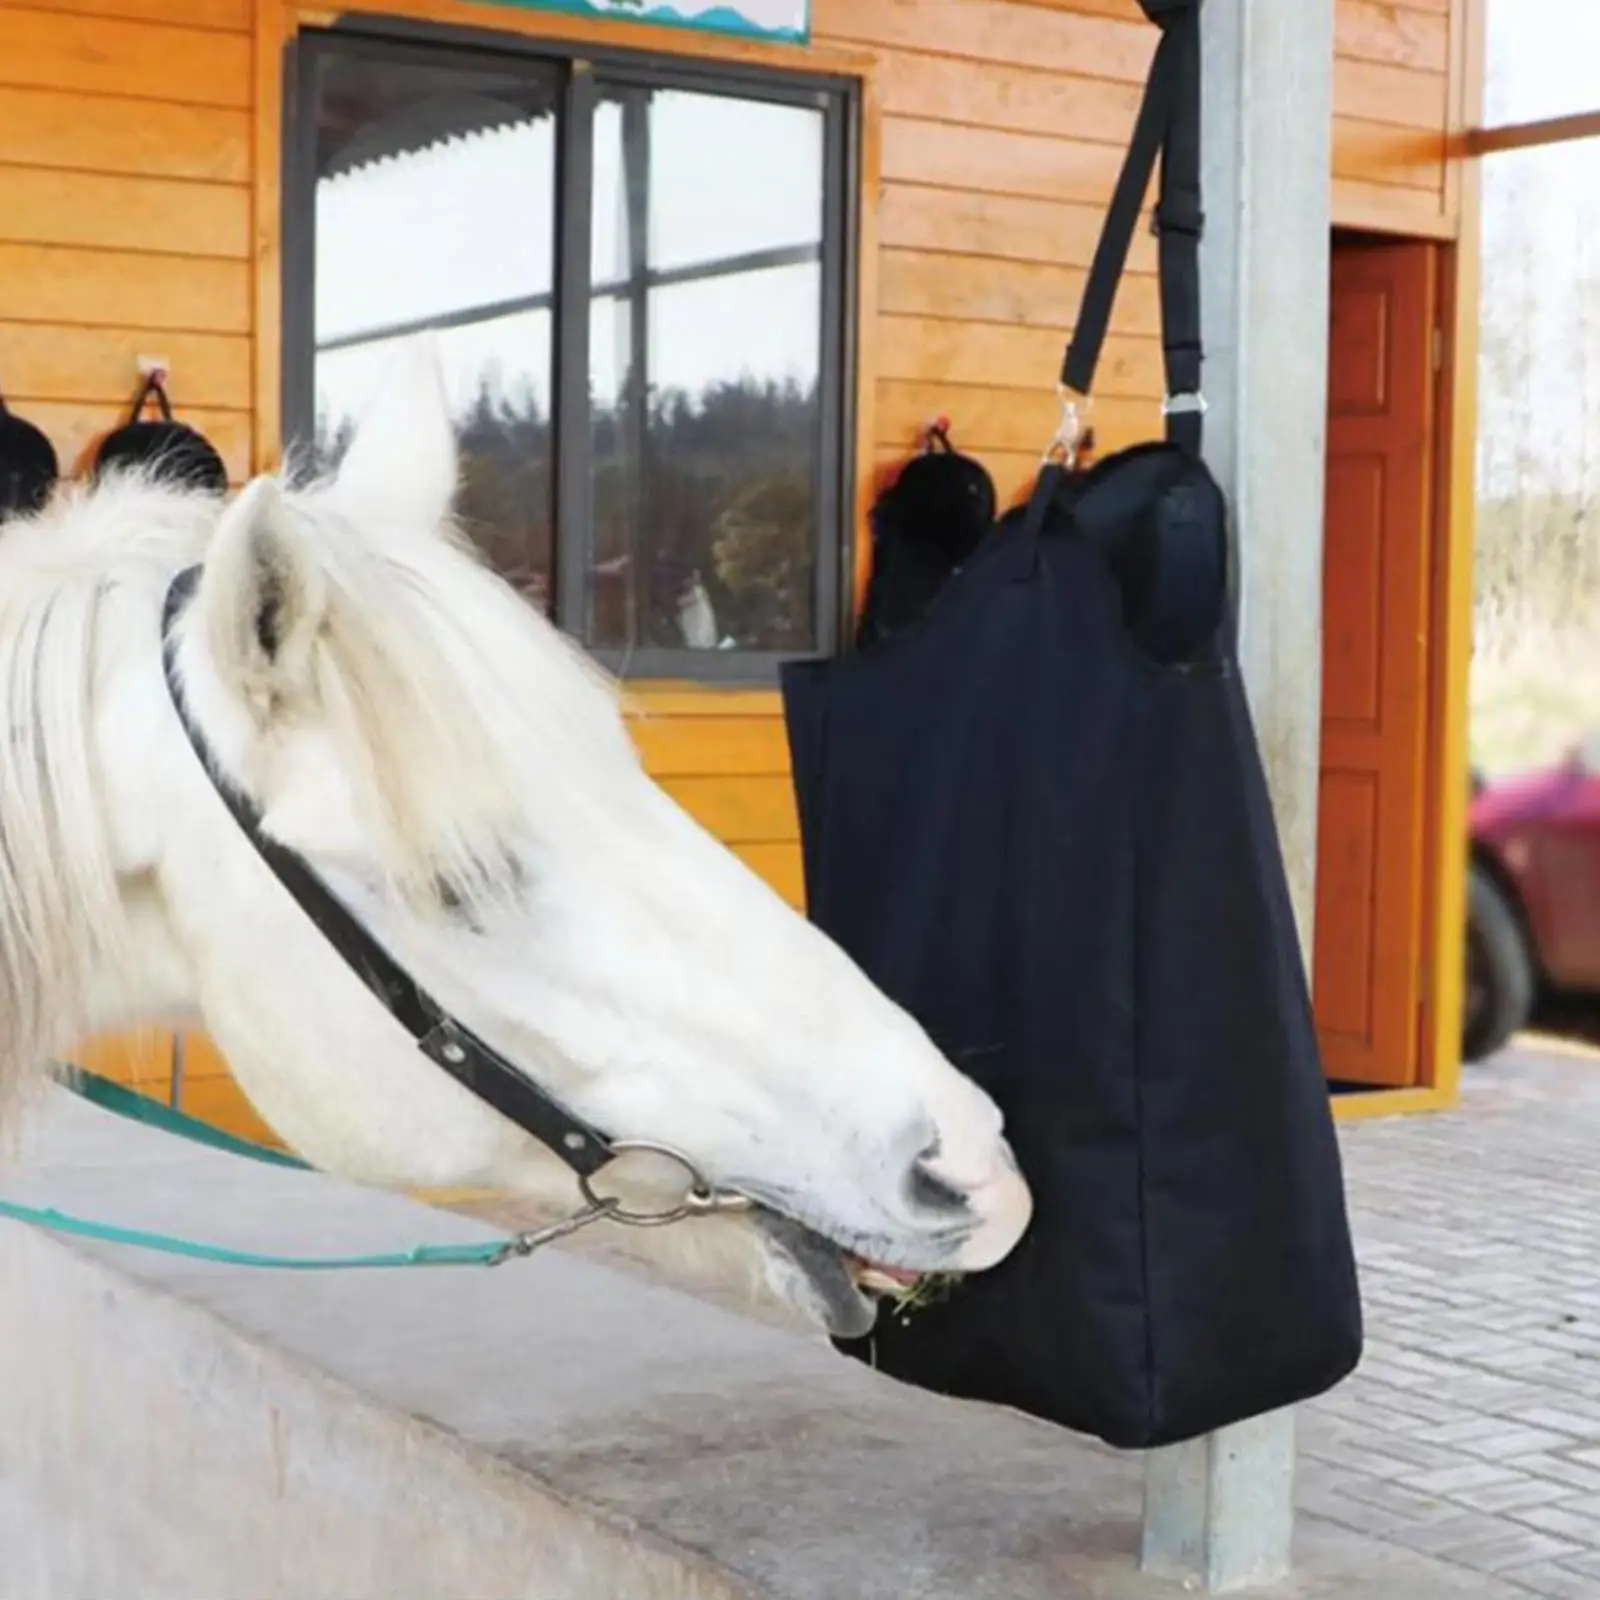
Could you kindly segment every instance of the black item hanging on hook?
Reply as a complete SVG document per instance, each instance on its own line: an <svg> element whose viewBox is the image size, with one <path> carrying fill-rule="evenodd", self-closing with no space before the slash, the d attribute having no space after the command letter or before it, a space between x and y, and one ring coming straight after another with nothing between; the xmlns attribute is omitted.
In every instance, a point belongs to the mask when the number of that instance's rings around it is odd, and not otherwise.
<svg viewBox="0 0 1600 1600"><path fill-rule="evenodd" d="M948 422L942 418L929 429L925 450L905 465L895 482L880 495L872 510L873 565L856 634L857 646L868 646L891 637L920 620L952 574L966 562L993 528L998 498L993 480L981 463L951 446Z"/></svg>
<svg viewBox="0 0 1600 1600"><path fill-rule="evenodd" d="M227 490L227 470L219 453L199 431L175 418L159 371L148 374L132 405L127 422L107 435L96 451L94 475L97 480L117 470L151 469L157 478L180 487L222 495ZM146 402L153 397L162 415L154 421L142 417Z"/></svg>
<svg viewBox="0 0 1600 1600"><path fill-rule="evenodd" d="M36 425L10 412L0 397L0 519L36 512L47 502L59 478L58 456L50 440Z"/></svg>

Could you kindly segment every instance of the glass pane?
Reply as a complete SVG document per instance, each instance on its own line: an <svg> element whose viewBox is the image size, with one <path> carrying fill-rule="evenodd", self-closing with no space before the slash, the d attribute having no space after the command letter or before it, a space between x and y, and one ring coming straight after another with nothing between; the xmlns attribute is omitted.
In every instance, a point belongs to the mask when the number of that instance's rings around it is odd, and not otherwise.
<svg viewBox="0 0 1600 1600"><path fill-rule="evenodd" d="M1600 183L1600 139L1489 155L1482 162L1483 191L1475 576L1476 593L1471 735L1473 760L1490 777L1559 760L1572 745L1600 734L1600 660L1594 620L1600 608Z"/></svg>
<svg viewBox="0 0 1600 1600"><path fill-rule="evenodd" d="M1600 83L1593 66L1600 53L1600 8L1586 0L1488 0L1486 55L1485 124L1490 126L1600 110Z"/></svg>
<svg viewBox="0 0 1600 1600"><path fill-rule="evenodd" d="M685 92L611 89L596 112L591 371L593 414L594 528L588 571L585 637L597 647L795 650L815 648L822 278L823 118L817 110Z"/></svg>
<svg viewBox="0 0 1600 1600"><path fill-rule="evenodd" d="M557 77L553 71L510 71L341 52L320 59L316 75L315 452L322 466L336 461L398 338L425 326L437 330L464 460L459 508L465 525L498 568L539 604L548 606L552 560L551 449L552 293L554 278Z"/></svg>

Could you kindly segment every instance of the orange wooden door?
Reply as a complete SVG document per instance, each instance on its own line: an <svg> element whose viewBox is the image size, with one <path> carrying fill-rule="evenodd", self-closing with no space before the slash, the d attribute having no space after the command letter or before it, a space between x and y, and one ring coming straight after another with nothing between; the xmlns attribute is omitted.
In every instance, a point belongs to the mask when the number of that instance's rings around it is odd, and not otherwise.
<svg viewBox="0 0 1600 1600"><path fill-rule="evenodd" d="M1329 1079L1397 1088L1420 1080L1424 838L1422 813L1427 722L1427 627L1435 415L1436 251L1427 242L1337 242L1333 255L1324 575L1323 699L1314 985L1317 1020Z"/></svg>

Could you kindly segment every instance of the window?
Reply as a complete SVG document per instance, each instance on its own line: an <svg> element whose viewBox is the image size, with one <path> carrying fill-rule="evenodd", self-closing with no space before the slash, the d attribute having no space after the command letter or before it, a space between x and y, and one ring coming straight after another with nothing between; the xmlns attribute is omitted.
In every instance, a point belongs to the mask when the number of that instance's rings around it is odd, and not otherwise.
<svg viewBox="0 0 1600 1600"><path fill-rule="evenodd" d="M853 101L849 85L676 65L642 56L591 57L381 38L343 31L302 35L291 97L291 157L286 164L285 437L322 467L336 462L395 341L424 328L437 332L463 451L462 518L490 559L523 593L615 670L642 676L769 679L783 657L835 649L842 635L842 575L848 569L850 252L845 215Z"/></svg>

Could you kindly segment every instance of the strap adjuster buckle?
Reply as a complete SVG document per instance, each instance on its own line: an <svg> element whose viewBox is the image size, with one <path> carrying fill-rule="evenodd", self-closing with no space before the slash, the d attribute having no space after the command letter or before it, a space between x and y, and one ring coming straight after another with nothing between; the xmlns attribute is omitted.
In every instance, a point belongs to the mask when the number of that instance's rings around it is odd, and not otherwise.
<svg viewBox="0 0 1600 1600"><path fill-rule="evenodd" d="M1201 414L1206 414L1209 408L1204 393L1196 392L1165 396L1160 404L1163 416Z"/></svg>
<svg viewBox="0 0 1600 1600"><path fill-rule="evenodd" d="M1197 240L1204 237L1206 214L1197 202L1185 203L1188 197L1168 196L1164 202L1159 201L1151 207L1149 229L1150 235L1158 237L1164 233L1192 237Z"/></svg>

